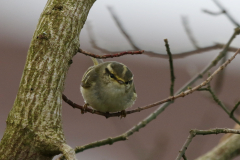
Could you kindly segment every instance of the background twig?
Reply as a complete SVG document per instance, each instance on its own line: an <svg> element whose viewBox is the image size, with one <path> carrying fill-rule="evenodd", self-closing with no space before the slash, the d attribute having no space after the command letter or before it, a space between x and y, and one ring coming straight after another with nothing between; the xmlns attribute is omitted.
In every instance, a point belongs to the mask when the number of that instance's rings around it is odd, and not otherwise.
<svg viewBox="0 0 240 160"><path fill-rule="evenodd" d="M229 13L219 2L220 1L214 0L212 1L222 10L219 12L213 12L205 9L202 11L211 15L216 15L214 16L218 15L225 14L228 18L235 26L240 27L239 23L232 17Z"/></svg>
<svg viewBox="0 0 240 160"><path fill-rule="evenodd" d="M225 107L225 106L222 102L215 94L212 90L210 86L206 87L208 88L202 88L198 90L201 91L208 91L212 96L215 102L228 114L230 118L234 120L234 121L240 125L240 123L238 119L232 115L231 114L231 113L227 107Z"/></svg>
<svg viewBox="0 0 240 160"><path fill-rule="evenodd" d="M123 25L115 12L113 8L109 6L110 7L107 7L113 19L123 35L125 36L127 40L134 50L141 50L135 43L131 37L130 35L129 37L129 35L124 28Z"/></svg>
<svg viewBox="0 0 240 160"><path fill-rule="evenodd" d="M195 38L193 35L193 34L189 26L188 20L189 19L185 16L180 17L182 18L182 23L186 32L187 35L191 42L195 48L196 49L200 49L200 47L199 47Z"/></svg>

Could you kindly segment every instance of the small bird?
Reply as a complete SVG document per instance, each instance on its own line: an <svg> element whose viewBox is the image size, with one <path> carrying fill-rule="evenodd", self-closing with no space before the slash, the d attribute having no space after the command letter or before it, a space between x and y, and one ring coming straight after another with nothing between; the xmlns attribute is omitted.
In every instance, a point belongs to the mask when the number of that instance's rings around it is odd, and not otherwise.
<svg viewBox="0 0 240 160"><path fill-rule="evenodd" d="M131 71L124 64L112 61L110 62L104 62L99 59L92 58L94 65L87 70L84 74L81 83L80 89L86 105L89 105L96 110L107 113L110 112L117 112L121 111L125 112L125 110L133 105L137 97L133 80L133 75Z"/></svg>

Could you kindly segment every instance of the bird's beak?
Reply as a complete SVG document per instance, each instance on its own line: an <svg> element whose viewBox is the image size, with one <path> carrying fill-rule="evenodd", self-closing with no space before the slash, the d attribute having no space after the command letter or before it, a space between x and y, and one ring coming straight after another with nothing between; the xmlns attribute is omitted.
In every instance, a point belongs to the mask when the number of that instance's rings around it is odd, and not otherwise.
<svg viewBox="0 0 240 160"><path fill-rule="evenodd" d="M120 84L124 84L124 82L120 80L118 80L116 81Z"/></svg>

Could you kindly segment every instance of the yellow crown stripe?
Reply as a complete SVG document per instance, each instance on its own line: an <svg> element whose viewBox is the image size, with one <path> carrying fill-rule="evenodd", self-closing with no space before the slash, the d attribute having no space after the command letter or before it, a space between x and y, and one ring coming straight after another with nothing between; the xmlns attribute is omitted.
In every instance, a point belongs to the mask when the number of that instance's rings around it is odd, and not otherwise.
<svg viewBox="0 0 240 160"><path fill-rule="evenodd" d="M111 66L111 63L107 65L107 67L110 73L114 74L114 76L118 79L116 80L120 80L124 82L125 82L125 80L116 75Z"/></svg>

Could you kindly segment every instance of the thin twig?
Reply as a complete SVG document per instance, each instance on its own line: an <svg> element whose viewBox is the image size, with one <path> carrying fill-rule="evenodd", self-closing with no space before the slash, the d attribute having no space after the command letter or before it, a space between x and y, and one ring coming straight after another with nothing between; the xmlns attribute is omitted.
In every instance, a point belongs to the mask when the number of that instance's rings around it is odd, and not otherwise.
<svg viewBox="0 0 240 160"><path fill-rule="evenodd" d="M193 45L196 49L200 49L199 45L198 45L196 40L195 37L194 37L192 32L189 26L188 22L188 18L186 16L182 16L182 23L186 32L187 35Z"/></svg>
<svg viewBox="0 0 240 160"><path fill-rule="evenodd" d="M215 94L209 85L207 88L202 88L198 90L203 91L208 91L212 96L215 102L228 114L230 118L234 120L234 121L240 125L240 123L238 119L234 116L233 115L234 110L233 112L232 110L232 116L231 113L227 107L223 104L221 100L219 100L219 99ZM233 108L237 109L235 107L239 106L237 105Z"/></svg>
<svg viewBox="0 0 240 160"><path fill-rule="evenodd" d="M182 18L182 22L187 35L193 45L196 49L200 49L200 48L197 43L196 39L192 33L191 28L189 26L188 22L188 18L184 16ZM216 83L215 87L216 86L214 90L217 92L219 92L221 90L222 84L224 77L224 75L225 69L222 73L221 71L219 75L218 73L218 77L216 79ZM227 59L227 54L224 54L226 55L222 58L221 62L221 66Z"/></svg>
<svg viewBox="0 0 240 160"><path fill-rule="evenodd" d="M202 11L208 14L215 16L220 15L225 13L225 11L216 12L210 11L206 9L202 9Z"/></svg>
<svg viewBox="0 0 240 160"><path fill-rule="evenodd" d="M172 54L173 59L178 59L185 58L189 56L192 56L193 55L202 53L207 52L213 50L222 49L226 46L223 44L217 44L219 43L215 44L211 46L203 47L195 50L184 52L176 53ZM148 56L150 57L157 58L161 58L168 59L168 55L162 53L158 53L149 51L145 51L143 54ZM226 50L230 52L234 52L239 48L232 47L230 47Z"/></svg>
<svg viewBox="0 0 240 160"><path fill-rule="evenodd" d="M85 51L80 48L79 47L78 52L79 52L87 56L94 57L92 58L104 59L118 57L123 56L129 54L133 55L136 54L141 54L145 51L144 50L134 51L126 51L118 53L103 55L99 56L101 55L97 55L87 51Z"/></svg>
<svg viewBox="0 0 240 160"><path fill-rule="evenodd" d="M185 58L185 57L201 53L213 50L220 49L224 48L226 46L223 44L216 43L216 44L210 46L204 47L202 47L198 49L190 51L177 53L172 54L173 59L178 59ZM86 27L89 35L91 46L92 44L92 47L102 52L102 53L113 54L117 52L111 52L108 50L101 47L96 44L96 40L93 33L92 28L89 23L86 23ZM142 54L149 56L149 57L158 58L168 59L169 58L167 54L162 53L158 53L150 51L144 51L144 53ZM229 52L234 52L239 48L231 47L229 46L228 49Z"/></svg>
<svg viewBox="0 0 240 160"><path fill-rule="evenodd" d="M123 35L124 35L134 50L141 50L135 43L133 40L126 31L123 26L120 20L112 7L107 7L113 19Z"/></svg>
<svg viewBox="0 0 240 160"><path fill-rule="evenodd" d="M186 90L174 96L171 96L158 102L142 107L128 111L126 111L126 114L130 114L154 107L164 103L172 101L178 98L183 97L199 89L209 83L213 78L216 75L228 65L235 57L240 51L240 49L238 49L233 56L229 59L222 65L211 75L203 82L200 84L192 88ZM78 105L69 100L65 95L62 95L63 100L74 108L77 108L81 110L82 111L83 109L85 112L89 112L93 114L96 114L104 116L107 118L112 117L118 117L122 115L122 113L121 112L107 113L97 111L90 108L86 108L85 111L83 107L83 106ZM225 106L225 111L227 110ZM229 113L227 112L229 115L230 113L229 111ZM234 119L235 121L237 120L235 119Z"/></svg>
<svg viewBox="0 0 240 160"><path fill-rule="evenodd" d="M230 113L229 117L230 115L230 118L232 118L234 117L234 113L236 109L237 109L240 104L240 101L237 103L236 104Z"/></svg>
<svg viewBox="0 0 240 160"><path fill-rule="evenodd" d="M101 51L101 52L106 54L107 53L108 54L113 53L103 48L98 46L96 43L96 42L92 28L92 27L89 21L88 21L85 23L88 35L90 39L90 43L92 46L94 48L100 51Z"/></svg>
<svg viewBox="0 0 240 160"><path fill-rule="evenodd" d="M220 1L214 0L213 1L221 10L221 12L215 13L211 11L205 10L207 9L203 10L204 12L212 15L216 15L225 14L228 18L235 26L240 27L239 23L232 17L229 13L219 2Z"/></svg>
<svg viewBox="0 0 240 160"><path fill-rule="evenodd" d="M223 84L225 76L224 76L226 72L226 70L222 70L224 71L220 72L216 78L216 79L213 89L216 93L216 94L220 93L223 86ZM228 57L228 53L226 53L224 57L221 59L220 64L221 65L226 61Z"/></svg>
<svg viewBox="0 0 240 160"><path fill-rule="evenodd" d="M213 134L228 133L240 134L240 130L233 129L221 128L216 128L218 129L204 130L190 130L190 134L187 139L183 146L179 152L178 156L177 156L176 160L180 160L185 153L185 152L187 149L193 138L197 135L206 135Z"/></svg>
<svg viewBox="0 0 240 160"><path fill-rule="evenodd" d="M174 80L175 82L174 70L172 56L168 42L168 40L166 39L164 39L165 44L167 53L169 57L170 70L171 76L171 81L170 92L170 96L173 96L174 94Z"/></svg>
<svg viewBox="0 0 240 160"><path fill-rule="evenodd" d="M229 19L230 21L238 27L240 27L239 23L232 17L229 13L219 2L220 1L214 0L213 0L215 3L224 13Z"/></svg>
<svg viewBox="0 0 240 160"><path fill-rule="evenodd" d="M185 153L185 152L187 149L187 148L191 142L193 138L194 136L195 138L195 136L194 132L191 132L190 130L190 134L187 139L183 146L179 152L178 157L177 156L176 160L180 160Z"/></svg>

